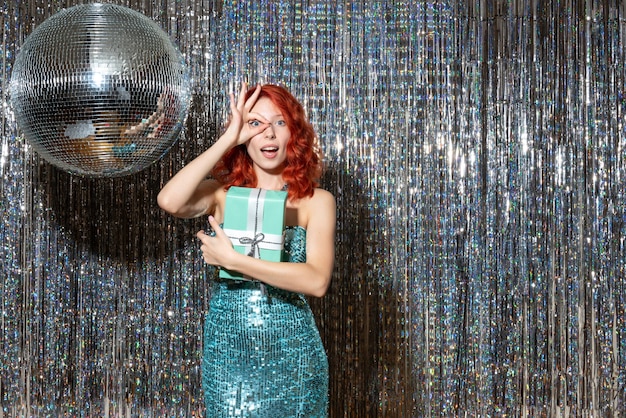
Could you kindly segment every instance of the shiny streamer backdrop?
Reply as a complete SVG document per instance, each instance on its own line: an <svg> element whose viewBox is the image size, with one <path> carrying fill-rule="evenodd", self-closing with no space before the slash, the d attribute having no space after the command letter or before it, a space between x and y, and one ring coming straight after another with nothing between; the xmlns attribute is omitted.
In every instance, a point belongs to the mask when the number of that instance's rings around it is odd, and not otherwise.
<svg viewBox="0 0 626 418"><path fill-rule="evenodd" d="M163 182L216 139L227 116L227 92L239 80L285 83L302 101L318 131L328 166L322 185L338 196L337 264L329 295L312 302L330 360L331 417L526 416L623 416L626 406L626 199L625 62L626 11L621 1L337 1L134 0L115 2L151 16L169 33L185 57L194 79L192 107L179 141L164 158L139 174L111 180L75 177L46 164L32 151L16 126L6 89L13 61L26 36L48 16L81 2L4 1L2 8L2 127L0 165L0 330L0 416L201 416L200 368L202 323L210 295L208 285L212 272L203 265L194 234L207 220L175 220L156 208L156 195Z"/></svg>

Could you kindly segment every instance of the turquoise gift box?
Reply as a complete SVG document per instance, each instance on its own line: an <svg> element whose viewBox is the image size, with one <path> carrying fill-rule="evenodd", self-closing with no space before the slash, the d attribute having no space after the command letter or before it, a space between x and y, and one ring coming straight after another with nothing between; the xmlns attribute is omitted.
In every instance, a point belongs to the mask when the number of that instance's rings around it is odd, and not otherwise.
<svg viewBox="0 0 626 418"><path fill-rule="evenodd" d="M226 196L223 230L230 239L236 251L249 256L270 261L283 261L285 218L285 211L287 195L287 191L279 191L232 186L228 190ZM220 277L229 279L250 280L249 276L245 278L241 273L221 268L219 273Z"/></svg>

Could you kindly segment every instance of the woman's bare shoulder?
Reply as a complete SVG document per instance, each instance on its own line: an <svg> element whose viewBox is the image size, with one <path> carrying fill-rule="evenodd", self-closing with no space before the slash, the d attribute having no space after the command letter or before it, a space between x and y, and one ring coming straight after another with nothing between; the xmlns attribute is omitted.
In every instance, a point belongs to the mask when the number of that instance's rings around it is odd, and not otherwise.
<svg viewBox="0 0 626 418"><path fill-rule="evenodd" d="M306 210L308 219L310 220L317 215L324 217L335 216L336 204L335 197L328 191L320 188L316 188L312 197L309 198L306 204Z"/></svg>
<svg viewBox="0 0 626 418"><path fill-rule="evenodd" d="M336 204L334 195L328 191L320 188L316 188L312 197L311 196L311 201L317 204L325 204L323 205L329 204L334 207Z"/></svg>

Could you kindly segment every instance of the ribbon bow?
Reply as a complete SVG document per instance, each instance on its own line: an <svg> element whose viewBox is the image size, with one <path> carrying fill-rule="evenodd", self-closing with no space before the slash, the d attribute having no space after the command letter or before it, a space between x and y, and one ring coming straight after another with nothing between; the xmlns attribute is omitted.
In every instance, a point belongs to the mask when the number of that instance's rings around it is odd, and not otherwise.
<svg viewBox="0 0 626 418"><path fill-rule="evenodd" d="M259 248L259 244L264 241L265 237L265 233L260 232L252 238L248 237L239 237L239 243L243 245L250 245L251 247L250 252L249 250L248 256L254 257Z"/></svg>

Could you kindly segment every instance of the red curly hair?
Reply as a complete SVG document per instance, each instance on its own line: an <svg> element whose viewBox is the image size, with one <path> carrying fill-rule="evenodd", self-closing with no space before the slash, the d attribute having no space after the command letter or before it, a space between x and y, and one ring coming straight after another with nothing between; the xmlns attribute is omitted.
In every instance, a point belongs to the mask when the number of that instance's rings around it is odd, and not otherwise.
<svg viewBox="0 0 626 418"><path fill-rule="evenodd" d="M259 98L268 97L281 112L292 136L287 143L287 156L284 170L282 175L288 187L288 199L295 200L312 196L322 172L322 165L321 154L317 146L317 140L315 132L312 126L308 121L303 107L288 90L281 86L268 84L262 86ZM257 179L249 156L243 143L229 150L215 166L211 172L212 176L227 187L233 186L256 187ZM256 87L249 90L246 94L246 100L253 94Z"/></svg>

